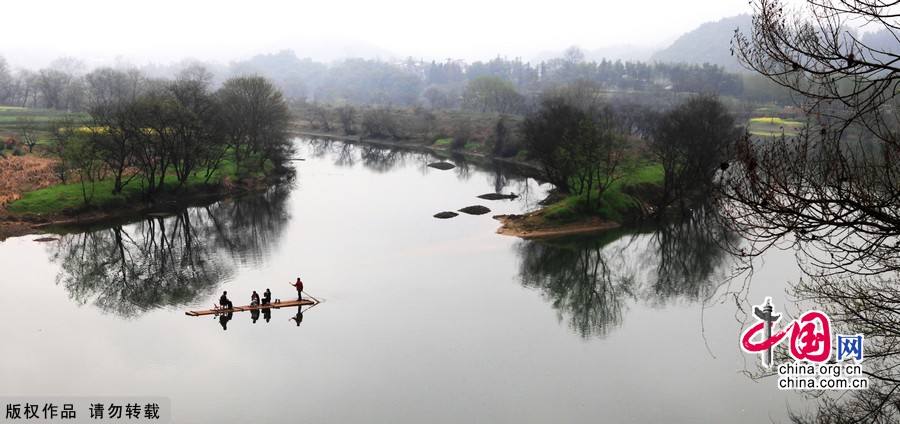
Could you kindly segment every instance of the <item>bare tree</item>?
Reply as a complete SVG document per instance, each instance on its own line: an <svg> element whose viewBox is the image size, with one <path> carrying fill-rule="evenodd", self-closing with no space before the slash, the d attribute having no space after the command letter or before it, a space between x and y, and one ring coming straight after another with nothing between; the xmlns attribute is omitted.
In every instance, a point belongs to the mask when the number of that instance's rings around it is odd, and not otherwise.
<svg viewBox="0 0 900 424"><path fill-rule="evenodd" d="M41 126L32 116L21 116L16 118L16 129L18 130L22 143L28 147L29 154L33 152L33 148L38 144L41 130Z"/></svg>
<svg viewBox="0 0 900 424"><path fill-rule="evenodd" d="M37 74L29 70L23 69L18 71L15 77L16 93L15 95L16 99L15 103L19 106L23 107L34 106L38 105L38 100L40 96L40 92L38 88L38 78Z"/></svg>
<svg viewBox="0 0 900 424"><path fill-rule="evenodd" d="M5 58L0 57L0 104L10 104L14 101L15 89L15 81Z"/></svg>
<svg viewBox="0 0 900 424"><path fill-rule="evenodd" d="M318 127L319 128L327 132L332 130L328 108L317 104L310 104L307 109L311 116L309 121L315 122Z"/></svg>
<svg viewBox="0 0 900 424"><path fill-rule="evenodd" d="M88 87L88 110L91 116L94 139L104 161L114 176L113 193L119 193L137 174L126 175L126 171L134 162L135 144L140 137L136 134L131 123L132 116L128 110L142 90L144 78L138 71L120 71L109 68L100 68L85 76Z"/></svg>
<svg viewBox="0 0 900 424"><path fill-rule="evenodd" d="M846 25L864 23L881 28L899 42L895 2L864 0L806 0L806 11L792 10L779 0L755 0L751 34L736 33L732 49L742 63L795 93L810 117L807 127L797 136L786 135L779 140L752 140L748 137L738 144L735 159L721 177L720 205L728 224L754 242L752 251L740 251L752 256L781 241L788 241L808 253L814 266L806 269L815 273L878 273L900 269L900 137L896 99L900 56L893 50L866 44Z"/></svg>
<svg viewBox="0 0 900 424"><path fill-rule="evenodd" d="M267 163L278 169L283 169L293 150L287 131L290 118L288 107L281 92L269 81L261 77L239 77L227 80L217 94L222 113L222 124L225 136L233 152L236 163L239 167L249 165L248 159L256 159L256 170L263 170Z"/></svg>
<svg viewBox="0 0 900 424"><path fill-rule="evenodd" d="M699 96L690 99L659 117L650 145L651 151L664 168L663 192L658 207L662 210L677 201L681 204L682 213L686 212L686 202L693 200L699 201L706 198L712 187L715 175L722 161L726 159L732 144L739 136L735 129L734 120L725 107L717 98L708 96Z"/></svg>
<svg viewBox="0 0 900 424"><path fill-rule="evenodd" d="M73 78L70 74L54 69L41 69L38 73L36 81L38 90L40 91L44 106L51 109L63 109L66 105L66 91Z"/></svg>
<svg viewBox="0 0 900 424"><path fill-rule="evenodd" d="M840 133L853 123L862 124L873 134L891 143L896 143L896 134L884 125L883 119L893 114L896 82L900 71L900 50L871 45L864 42L849 25L870 24L867 28L886 30L892 39L900 43L895 2L874 0L806 0L806 10L793 10L781 0L753 0L754 13L750 35L736 32L732 45L733 52L744 65L799 95L805 110L818 116L822 125L834 126Z"/></svg>
<svg viewBox="0 0 900 424"><path fill-rule="evenodd" d="M338 114L344 134L349 135L355 134L354 123L356 112L355 108L349 105L345 105L338 108L337 109Z"/></svg>

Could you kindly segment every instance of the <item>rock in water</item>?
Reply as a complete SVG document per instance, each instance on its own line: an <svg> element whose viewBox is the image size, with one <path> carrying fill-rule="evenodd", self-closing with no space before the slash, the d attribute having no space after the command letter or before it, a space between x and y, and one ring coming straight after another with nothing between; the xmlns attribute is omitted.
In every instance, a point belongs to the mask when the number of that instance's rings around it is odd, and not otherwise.
<svg viewBox="0 0 900 424"><path fill-rule="evenodd" d="M435 214L434 217L440 219L447 219L452 218L457 216L459 215L455 212L449 211L446 211Z"/></svg>
<svg viewBox="0 0 900 424"><path fill-rule="evenodd" d="M487 200L495 200L512 199L516 199L518 196L514 193L509 194L495 193L488 193L476 197Z"/></svg>
<svg viewBox="0 0 900 424"><path fill-rule="evenodd" d="M474 215L482 215L490 212L489 208L479 205L473 205L475 206L470 206L460 209L459 211L467 214Z"/></svg>
<svg viewBox="0 0 900 424"><path fill-rule="evenodd" d="M451 163L447 162L434 162L436 163L431 163L426 166L442 170L448 170L456 167L455 166L455 165Z"/></svg>

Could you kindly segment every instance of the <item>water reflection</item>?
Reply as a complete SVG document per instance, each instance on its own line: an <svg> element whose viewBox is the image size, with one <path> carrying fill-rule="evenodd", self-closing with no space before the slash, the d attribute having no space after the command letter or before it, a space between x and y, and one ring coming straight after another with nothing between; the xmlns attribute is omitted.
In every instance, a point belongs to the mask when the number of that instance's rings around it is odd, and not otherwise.
<svg viewBox="0 0 900 424"><path fill-rule="evenodd" d="M677 224L661 225L652 234L652 242L646 248L644 260L656 261L655 275L651 283L651 296L660 302L675 298L682 298L694 301L705 299L713 295L718 284L726 279L723 263L733 259L724 247L737 242L738 236L715 223L713 217L703 210L699 210L692 217Z"/></svg>
<svg viewBox="0 0 900 424"><path fill-rule="evenodd" d="M811 413L795 413L790 417L794 423L893 423L900 422L900 307L900 274L885 274L875 277L843 276L816 276L801 281L793 286L792 293L800 302L811 304L830 315L833 334L863 334L865 338L863 369L869 380L869 390L848 391L837 397L823 396L819 393L808 393L810 397L818 398L817 409ZM788 358L781 358L783 363Z"/></svg>
<svg viewBox="0 0 900 424"><path fill-rule="evenodd" d="M183 210L174 216L148 218L129 225L120 225L63 236L51 251L51 259L62 266L56 281L65 287L71 298L82 304L92 302L101 309L125 317L130 317L155 308L185 305L213 293L221 282L228 280L235 273L235 263L257 263L263 260L278 241L289 218L286 203L291 187L284 183L262 193L245 196L236 201L227 200L207 206ZM220 323L226 329L227 320Z"/></svg>
<svg viewBox="0 0 900 424"><path fill-rule="evenodd" d="M521 262L519 275L523 286L539 289L570 327L582 337L603 336L620 325L628 302L640 300L652 303L662 303L676 298L694 301L704 300L713 294L718 283L724 279L725 263L730 257L720 246L724 238L733 237L704 214L699 213L692 218L681 223L665 225L648 232L618 230L591 237L550 242L522 241L517 246Z"/></svg>
<svg viewBox="0 0 900 424"><path fill-rule="evenodd" d="M233 313L229 312L229 313L221 315L218 316L218 319L219 323L222 327L223 331L227 331L227 324L233 317Z"/></svg>
<svg viewBox="0 0 900 424"><path fill-rule="evenodd" d="M592 240L573 240L564 244L533 242L522 242L518 245L521 262L520 276L523 285L540 289L549 300L561 316L568 316L570 327L584 337L595 335L604 335L612 327L619 325L622 317L623 297L633 295L633 280L630 275L614 274L610 266L611 256L604 248L616 237L609 235Z"/></svg>
<svg viewBox="0 0 900 424"><path fill-rule="evenodd" d="M298 306L296 315L290 319L294 321L298 327L299 327L303 320L303 315L304 311L302 306Z"/></svg>
<svg viewBox="0 0 900 424"><path fill-rule="evenodd" d="M508 162L486 159L482 162L472 162L460 153L450 153L450 159L455 166L451 171L436 171L426 166L438 159L431 152L391 146L356 144L326 139L312 139L300 146L308 157L321 158L332 157L335 165L342 167L352 167L360 163L368 169L378 173L386 173L398 168L412 166L418 169L424 174L431 172L453 172L461 181L469 180L477 171L487 174L496 192L502 192L507 189L528 195L530 188L528 180L536 174L535 170Z"/></svg>

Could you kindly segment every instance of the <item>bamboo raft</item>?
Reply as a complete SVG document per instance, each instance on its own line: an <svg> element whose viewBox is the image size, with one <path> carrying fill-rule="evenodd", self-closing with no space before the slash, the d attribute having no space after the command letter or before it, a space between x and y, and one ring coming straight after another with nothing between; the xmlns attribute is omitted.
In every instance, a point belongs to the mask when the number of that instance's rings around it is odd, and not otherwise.
<svg viewBox="0 0 900 424"><path fill-rule="evenodd" d="M189 316L200 316L226 314L236 312L248 311L266 309L278 309L288 307L314 305L319 302L309 299L301 299L303 300L280 301L276 303L240 306L233 307L229 309L223 308L217 308L205 310L193 311L188 311L184 313Z"/></svg>

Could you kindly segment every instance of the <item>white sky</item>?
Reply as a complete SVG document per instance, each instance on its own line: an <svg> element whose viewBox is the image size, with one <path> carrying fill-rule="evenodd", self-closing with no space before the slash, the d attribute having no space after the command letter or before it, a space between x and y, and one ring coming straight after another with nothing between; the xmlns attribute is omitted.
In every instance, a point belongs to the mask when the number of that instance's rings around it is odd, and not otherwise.
<svg viewBox="0 0 900 424"><path fill-rule="evenodd" d="M750 11L747 0L552 0L538 1L447 0L437 1L415 0L325 0L315 1L293 0L196 1L188 0L22 0L3 2L3 35L0 39L0 53L16 64L23 62L39 63L61 55L80 56L91 62L121 55L136 63L174 61L188 56L200 59L226 61L254 54L292 48L301 56L319 56L318 49L353 43L381 48L399 56L478 59L502 56L529 58L542 51L558 51L574 44L588 50L607 46L626 45L661 47L702 23Z"/></svg>

